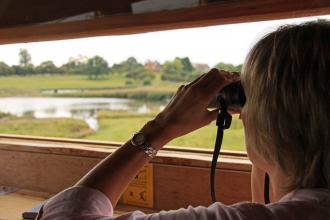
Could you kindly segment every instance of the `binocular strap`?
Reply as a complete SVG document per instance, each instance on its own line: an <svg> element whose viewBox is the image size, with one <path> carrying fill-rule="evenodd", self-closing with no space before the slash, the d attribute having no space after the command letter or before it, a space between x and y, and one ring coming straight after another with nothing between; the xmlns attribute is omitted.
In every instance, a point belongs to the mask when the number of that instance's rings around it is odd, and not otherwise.
<svg viewBox="0 0 330 220"><path fill-rule="evenodd" d="M224 100L220 98L219 98L218 102L219 101L221 108L216 122L217 128L218 126L214 150L213 155L211 167L210 178L210 186L212 202L214 203L218 200L216 200L214 185L215 179L215 171L219 154L220 152L221 147L224 134L224 130L229 128L231 124L232 116L227 112ZM270 203L269 194L269 177L268 173L265 174L264 185L264 198L265 204L266 204Z"/></svg>

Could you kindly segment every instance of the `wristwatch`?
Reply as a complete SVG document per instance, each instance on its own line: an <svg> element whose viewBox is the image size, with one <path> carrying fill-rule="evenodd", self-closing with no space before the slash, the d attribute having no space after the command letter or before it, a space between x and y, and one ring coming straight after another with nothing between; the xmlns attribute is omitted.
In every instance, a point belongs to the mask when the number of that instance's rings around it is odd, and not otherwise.
<svg viewBox="0 0 330 220"><path fill-rule="evenodd" d="M149 157L153 158L157 154L157 150L155 150L147 140L147 135L141 132L136 132L132 135L131 140L132 146L139 147L145 151Z"/></svg>

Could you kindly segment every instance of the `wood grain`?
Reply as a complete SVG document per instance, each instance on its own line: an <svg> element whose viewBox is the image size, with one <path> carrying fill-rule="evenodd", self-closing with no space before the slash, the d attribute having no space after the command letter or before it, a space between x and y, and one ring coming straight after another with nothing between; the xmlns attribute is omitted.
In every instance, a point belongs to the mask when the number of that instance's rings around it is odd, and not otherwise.
<svg viewBox="0 0 330 220"><path fill-rule="evenodd" d="M53 142L48 144L39 142L17 141L0 140L0 184L40 192L40 195L49 195L58 193L64 189L73 185L99 162L105 157L113 152L117 148L111 149L105 149L93 147L74 145ZM154 165L154 210L167 210L176 209L190 205L196 206L200 205L207 206L211 204L209 183L209 179L211 156L194 153L186 154L182 152L162 152L150 162ZM246 159L228 157L220 157L217 165L216 176L216 193L220 201L226 204L230 204L246 200L251 200L250 189L250 177L251 163Z"/></svg>
<svg viewBox="0 0 330 220"><path fill-rule="evenodd" d="M23 194L19 192L17 192L1 196L0 197L0 219L7 220L22 220L22 213L27 210L28 210L33 207L44 201L45 199L41 197L32 196Z"/></svg>
<svg viewBox="0 0 330 220"><path fill-rule="evenodd" d="M96 19L63 23L25 26L12 28L5 28L0 30L0 44L42 41L68 39L87 37L130 34L164 30L209 26L213 25L230 24L237 23L300 17L316 15L330 14L330 2L326 0L250 0L244 1L204 5L196 7L133 15L114 15Z"/></svg>
<svg viewBox="0 0 330 220"><path fill-rule="evenodd" d="M78 4L76 0L31 0L27 1L15 0L11 0L6 9L0 18L0 27L9 26L20 26L29 24L40 23L68 17L90 12L97 11L102 11L102 14L118 14L131 13L131 9L130 4L138 0L123 0L119 1L113 0L80 0Z"/></svg>

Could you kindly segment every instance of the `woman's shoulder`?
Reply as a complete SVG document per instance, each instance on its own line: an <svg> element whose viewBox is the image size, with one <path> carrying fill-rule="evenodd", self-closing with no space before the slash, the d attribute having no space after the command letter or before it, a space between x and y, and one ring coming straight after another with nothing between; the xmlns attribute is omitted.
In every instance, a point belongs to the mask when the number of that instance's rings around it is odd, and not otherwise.
<svg viewBox="0 0 330 220"><path fill-rule="evenodd" d="M328 202L329 190L327 189L302 189L290 193L286 195L278 202L267 205L266 206L269 210L281 219L285 218L288 219L328 219L330 215L330 202Z"/></svg>

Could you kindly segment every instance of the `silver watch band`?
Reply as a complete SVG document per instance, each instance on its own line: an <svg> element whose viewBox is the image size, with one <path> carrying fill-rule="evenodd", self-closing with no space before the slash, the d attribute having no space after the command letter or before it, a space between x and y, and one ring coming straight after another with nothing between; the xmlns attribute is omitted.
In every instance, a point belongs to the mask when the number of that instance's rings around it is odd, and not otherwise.
<svg viewBox="0 0 330 220"><path fill-rule="evenodd" d="M150 146L149 148L145 149L144 150L151 159L155 157L157 153L157 149L156 151L153 147Z"/></svg>
<svg viewBox="0 0 330 220"><path fill-rule="evenodd" d="M141 146L141 150L142 149L146 152L148 156L152 158L156 156L157 152L158 151L154 149L148 141L146 141L144 145Z"/></svg>
<svg viewBox="0 0 330 220"><path fill-rule="evenodd" d="M135 147L138 147L145 151L145 152L151 159L156 156L157 152L157 150L152 147L149 141L147 141L146 134L145 134L141 132L136 132L132 135L131 142Z"/></svg>

